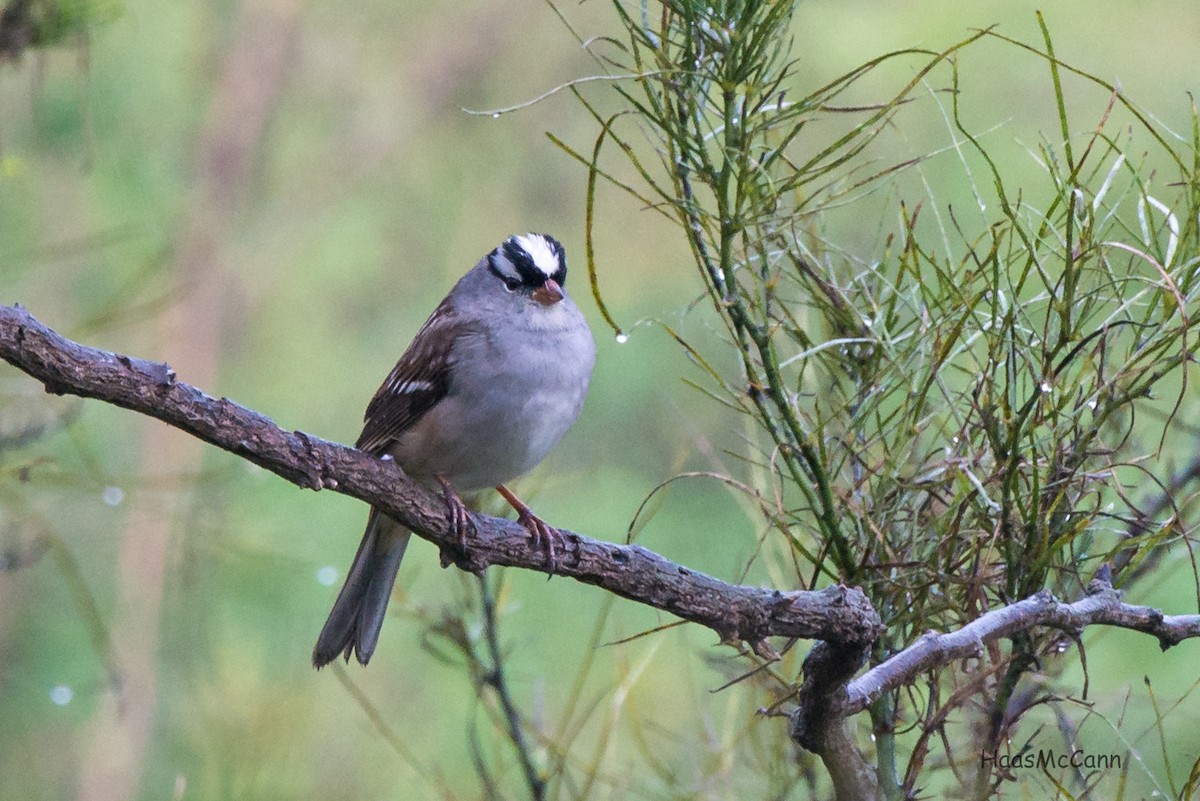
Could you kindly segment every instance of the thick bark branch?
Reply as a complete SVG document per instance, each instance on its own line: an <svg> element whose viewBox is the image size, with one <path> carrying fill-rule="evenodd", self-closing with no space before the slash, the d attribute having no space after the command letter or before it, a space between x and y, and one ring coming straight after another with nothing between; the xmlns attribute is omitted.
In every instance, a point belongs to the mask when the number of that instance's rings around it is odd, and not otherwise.
<svg viewBox="0 0 1200 801"><path fill-rule="evenodd" d="M86 347L58 335L19 307L0 306L0 357L44 383L48 392L93 398L149 415L250 461L304 488L334 490L370 503L442 548L443 554L463 568L477 573L492 563L548 572L543 551L532 546L524 528L512 521L475 514L477 535L460 551L443 499L407 477L397 465L299 431L287 432L266 417L224 398L218 400L175 378L170 366ZM859 589L841 587L791 592L728 584L671 561L640 546L605 543L564 530L565 543L555 572L710 627L725 641L743 640L766 653L765 637L780 636L860 644L872 642L880 630L880 618Z"/></svg>
<svg viewBox="0 0 1200 801"><path fill-rule="evenodd" d="M841 690L865 662L870 644L843 646L818 641L803 662L804 680L797 694L797 709L792 713L789 732L792 740L803 748L819 755L830 774L837 800L854 799L858 801L876 801L880 795L880 787L875 774L854 739L847 731L848 721L833 708Z"/></svg>

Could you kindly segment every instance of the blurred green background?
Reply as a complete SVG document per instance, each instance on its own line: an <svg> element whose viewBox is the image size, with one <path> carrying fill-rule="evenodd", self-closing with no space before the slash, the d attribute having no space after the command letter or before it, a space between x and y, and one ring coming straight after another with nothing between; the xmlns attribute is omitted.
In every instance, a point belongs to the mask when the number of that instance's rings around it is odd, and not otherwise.
<svg viewBox="0 0 1200 801"><path fill-rule="evenodd" d="M576 40L619 33L610 4L510 3L126 2L119 15L77 40L0 65L0 302L20 302L50 326L90 344L171 363L181 379L265 413L284 426L352 443L366 402L424 318L460 274L510 232L549 231L565 242L572 270L569 288L592 322L600 350L592 391L579 423L545 464L517 486L547 521L604 539L622 540L635 509L655 486L683 470L739 470L721 448L738 448L745 424L683 383L696 372L666 334L640 320L680 321L698 290L680 233L615 190L601 187L595 247L604 300L631 337L619 346L589 298L583 255L584 171L544 137L545 130L588 153L596 126L567 92L499 118L463 112L507 107L598 69ZM470 582L439 567L434 547L415 544L371 668L313 672L308 653L359 539L366 509L336 493L308 493L154 422L102 404L48 396L10 368L0 372L0 552L11 569L0 573L0 787L3 798L483 798L471 760L472 731L509 797L521 797L513 760L480 711L470 676L431 644L430 623L458 614ZM768 775L772 758L789 762L784 723L753 715L775 699L759 686L709 692L748 667L699 627L680 627L626 644L597 647L672 620L571 581L508 573L501 630L518 704L582 769L598 766L597 798L766 797L785 780ZM1167 125L1188 133L1188 92L1200 92L1200 6L1190 2L1059 2L1046 11L1060 57L1115 82ZM1149 637L1094 631L1087 636L1092 698L1115 725L1092 724L1093 752L1136 750L1145 758L1129 775L1147 793L1167 783L1163 755L1196 754L1195 645L1160 654ZM796 19L797 91L822 83L875 55L909 46L941 48L988 24L1028 42L1039 42L1032 2L924 3L800 2ZM656 495L637 541L695 568L735 581L754 552L761 525L717 482L693 477ZM1043 64L987 42L961 59L972 115L1015 175L1037 173L1027 148L1057 127ZM927 103L873 154L890 162L948 144L947 122ZM1133 599L1194 613L1194 581L1182 560ZM943 205L970 201L958 162L939 156L920 170ZM868 255L895 222L863 222L835 230L846 250ZM1160 750L1142 676L1150 680L1183 736ZM912 74L893 66L859 86L864 102L889 94ZM1075 113L1096 121L1108 98L1081 90ZM583 89L602 108L616 108L610 87L599 81ZM561 718L586 673L569 733ZM714 325L695 313L686 320L697 337ZM768 569L756 565L748 580L769 583Z"/></svg>

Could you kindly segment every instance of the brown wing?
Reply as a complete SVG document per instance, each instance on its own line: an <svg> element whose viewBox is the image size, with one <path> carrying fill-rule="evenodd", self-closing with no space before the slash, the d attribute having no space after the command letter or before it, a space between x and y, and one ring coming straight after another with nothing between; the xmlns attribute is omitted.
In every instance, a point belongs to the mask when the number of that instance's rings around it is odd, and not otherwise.
<svg viewBox="0 0 1200 801"><path fill-rule="evenodd" d="M374 396L366 410L364 428L356 444L357 448L378 455L386 453L395 439L412 426L449 391L449 371L453 356L454 343L462 336L470 332L470 327L453 312L444 300L422 327Z"/></svg>

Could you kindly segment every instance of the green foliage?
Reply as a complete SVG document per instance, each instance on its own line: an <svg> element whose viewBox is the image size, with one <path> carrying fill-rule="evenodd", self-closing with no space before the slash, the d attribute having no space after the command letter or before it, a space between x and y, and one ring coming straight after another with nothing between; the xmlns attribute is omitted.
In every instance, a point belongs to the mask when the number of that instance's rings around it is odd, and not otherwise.
<svg viewBox="0 0 1200 801"><path fill-rule="evenodd" d="M602 130L587 166L674 221L687 241L709 305L726 332L724 348L676 335L689 357L705 372L707 393L756 422L762 437L742 454L760 496L779 500L763 507L768 527L781 535L799 587L842 581L863 586L889 626L873 657L881 661L929 628L956 629L987 610L1046 588L1068 598L1077 595L1101 561L1159 546L1182 530L1171 520L1142 537L1140 511L1118 482L1123 466L1141 469L1160 452L1184 397L1200 305L1200 126L1193 108L1191 135L1178 138L1101 79L1057 60L1046 25L1041 49L983 30L938 53L907 49L880 56L800 98L791 51L791 4L750 1L708 3L671 0L639 17L616 3L627 36L610 63L639 77L618 89L626 108L605 118L585 101ZM973 187L979 214L941 207L937 195L899 200L898 224L879 252L854 254L829 243L821 233L827 214L892 181L927 158L920 155L864 171L871 143L935 101L944 104L963 167L985 177ZM1043 61L1060 129L1031 153L1043 170L1038 186L1015 186L963 112L980 100L959 87L959 59L986 39ZM896 775L891 734L899 724L947 704L984 703L994 709L979 742L995 752L1018 680L1041 654L1058 647L1057 633L1033 632L988 658L1003 680L949 700L935 688L925 700L900 691L872 709L882 776ZM884 101L856 107L837 106L869 72L896 60L910 65L912 77ZM1068 110L1066 79L1109 98L1103 115L1080 128ZM625 180L601 158L607 144L615 144L639 180ZM1142 426L1139 410L1154 411L1156 393L1168 394L1163 422ZM912 792L924 754L915 752L904 790Z"/></svg>

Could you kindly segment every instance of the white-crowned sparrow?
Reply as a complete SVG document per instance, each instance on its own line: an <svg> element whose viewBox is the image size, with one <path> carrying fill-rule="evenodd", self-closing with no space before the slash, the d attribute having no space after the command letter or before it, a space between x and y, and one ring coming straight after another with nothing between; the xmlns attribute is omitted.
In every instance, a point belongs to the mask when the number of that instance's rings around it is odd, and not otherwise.
<svg viewBox="0 0 1200 801"><path fill-rule="evenodd" d="M582 406L594 362L595 345L587 322L563 289L567 268L563 246L549 235L531 234L511 236L462 277L427 320L369 404L356 447L373 454L392 457L410 476L427 484L440 482L463 537L470 522L454 490L468 493L495 486L514 508L535 540L542 539L554 562L552 530L502 485L537 465L574 422ZM375 649L391 591L411 533L373 508L352 566L313 651L313 664L319 668L343 654L348 661L352 651L365 666Z"/></svg>

